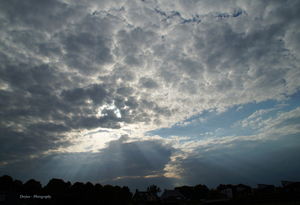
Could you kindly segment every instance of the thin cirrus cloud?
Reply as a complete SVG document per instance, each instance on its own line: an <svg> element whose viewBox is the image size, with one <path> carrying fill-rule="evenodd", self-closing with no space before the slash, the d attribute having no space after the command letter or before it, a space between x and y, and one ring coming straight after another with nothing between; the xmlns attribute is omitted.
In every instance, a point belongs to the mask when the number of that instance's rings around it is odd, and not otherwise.
<svg viewBox="0 0 300 205"><path fill-rule="evenodd" d="M1 6L0 81L0 139L2 147L0 154L0 168L2 172L24 180L34 178L45 183L53 177L59 176L65 180L110 183L129 185L132 189L137 188L145 189L152 182L156 182L159 186L169 188L185 184L193 186L195 181L213 186L223 183L245 183L253 186L257 183L278 183L282 179L299 180L294 171L300 168L291 163L298 159L294 154L297 147L299 131L299 62L300 58L299 43L299 1L284 2L246 1L97 1L57 1L45 2L29 0L25 1L3 1ZM19 172L25 163L31 165ZM280 164L286 165L277 169ZM264 166L269 159L270 164Z"/></svg>

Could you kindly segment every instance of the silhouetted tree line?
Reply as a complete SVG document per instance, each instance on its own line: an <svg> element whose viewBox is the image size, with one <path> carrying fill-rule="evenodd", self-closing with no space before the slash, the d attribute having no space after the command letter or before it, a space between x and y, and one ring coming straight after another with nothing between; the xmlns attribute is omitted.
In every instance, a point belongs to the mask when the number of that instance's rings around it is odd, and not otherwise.
<svg viewBox="0 0 300 205"><path fill-rule="evenodd" d="M31 179L24 184L19 180L14 180L11 176L5 175L0 178L0 190L11 190L16 192L17 196L23 195L24 196L31 196L35 195L42 196L51 196L51 199L38 199L34 198L26 199L20 199L28 205L31 204L45 204L49 205L56 204L54 205L70 204L74 205L85 204L93 205L100 204L107 205L105 204L115 205L132 204L132 194L127 186L120 187L120 186L102 185L98 183L94 185L90 181L85 184L81 182L77 182L72 185L70 181L66 182L61 179L52 178L46 186L42 187L41 182ZM175 187L175 190L177 190L184 196L187 201L199 201L203 199L217 199L223 196L219 191L219 186L216 191L213 189L209 190L206 185L199 184L195 186L187 186ZM146 190L155 194L161 192L160 188L155 185L148 186Z"/></svg>
<svg viewBox="0 0 300 205"><path fill-rule="evenodd" d="M105 185L103 186L98 183L94 185L90 182L88 182L85 184L81 182L77 182L72 185L71 182L64 182L63 180L54 178L50 180L48 184L44 187L42 187L41 183L33 179L29 180L24 184L19 180L14 180L11 176L5 175L0 178L0 190L10 190L16 193L16 196L47 196L51 196L51 199L31 198L26 199L21 197L20 200L28 205L42 204L51 205L53 204L58 205L69 204L76 205L85 204L94 205L98 204L111 205L125 205L131 203L132 194L127 186L120 187L120 186Z"/></svg>
<svg viewBox="0 0 300 205"><path fill-rule="evenodd" d="M175 187L175 190L178 190L187 200L192 201L199 201L201 199L206 199L208 195L209 191L209 190L206 185L204 185L198 184L200 185L192 186L187 186Z"/></svg>
<svg viewBox="0 0 300 205"><path fill-rule="evenodd" d="M0 179L0 195L10 193L9 195L13 198L18 198L18 200L13 200L15 203L5 203L9 204L44 205L66 205L70 204L75 205L85 204L92 205L125 205L133 203L132 198L133 195L127 186L120 187L120 186L105 185L103 186L98 183L94 185L90 181L85 184L81 182L77 182L72 185L70 181L66 182L61 179L52 178L44 188L39 181L32 179L23 184L23 182L4 174ZM252 192L251 187L243 184L236 185L226 184L228 185L221 184L215 189L208 189L206 185L199 184L195 186L187 186L175 187L175 190L177 190L184 196L186 201L190 204L198 203L203 200L218 199L226 198L225 194L220 192L226 188L230 188L232 191L233 196L238 192L238 188L250 193ZM147 187L147 191L156 194L162 191L156 185L152 185ZM280 196L281 195L285 196L287 192L285 192L281 187L276 195ZM51 196L51 199L34 198L33 195L40 196ZM20 196L31 196L31 198L20 198ZM248 199L251 199L255 196L252 196ZM241 196L237 195L235 196L239 197ZM158 200L157 203L161 203Z"/></svg>

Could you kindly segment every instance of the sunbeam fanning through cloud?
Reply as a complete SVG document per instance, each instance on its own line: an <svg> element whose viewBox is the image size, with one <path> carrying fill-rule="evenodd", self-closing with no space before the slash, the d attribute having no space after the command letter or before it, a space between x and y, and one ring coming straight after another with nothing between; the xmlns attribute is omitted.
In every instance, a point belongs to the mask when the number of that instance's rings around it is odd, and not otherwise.
<svg viewBox="0 0 300 205"><path fill-rule="evenodd" d="M51 178L59 178L73 183L77 181L127 186L132 190L144 190L153 183L164 189L173 189L174 186L204 184L213 189L220 184L236 184L243 183L253 187L260 183L279 185L281 180L299 181L300 156L297 152L300 146L300 1L262 1L226 0L222 1L140 0L124 1L120 0L82 1L60 0L47 1L25 0L1 0L0 12L0 173L9 175L25 182L33 178L46 185Z"/></svg>

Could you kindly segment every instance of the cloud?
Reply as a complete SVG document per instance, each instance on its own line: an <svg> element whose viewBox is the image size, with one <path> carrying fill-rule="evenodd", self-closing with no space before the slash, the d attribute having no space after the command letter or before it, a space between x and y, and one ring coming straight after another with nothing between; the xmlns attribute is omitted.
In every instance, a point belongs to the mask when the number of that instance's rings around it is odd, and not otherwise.
<svg viewBox="0 0 300 205"><path fill-rule="evenodd" d="M101 149L96 153L87 152L73 153L53 153L49 155L42 155L34 159L24 159L24 161L18 161L10 163L2 170L14 170L14 177L26 178L33 169L37 170L35 179L40 180L45 184L53 176L55 176L69 180L73 182L80 180L105 183L108 181L130 178L148 178L154 175L158 177L163 175L164 171L163 171L165 164L169 162L171 156L175 149L159 140L132 141L128 135L122 135L119 139L108 142L106 147ZM42 175L46 175L49 179L47 179ZM18 172L17 169L22 170L22 172ZM28 167L23 170L22 167Z"/></svg>
<svg viewBox="0 0 300 205"><path fill-rule="evenodd" d="M166 177L173 177L189 183L196 179L201 179L203 183L217 185L221 183L240 183L246 180L251 186L256 186L256 182L260 181L266 183L279 183L281 178L292 177L293 179L295 173L294 160L298 160L298 156L295 152L299 148L298 144L299 138L299 106L295 109L290 111L278 113L275 117L271 117L265 120L262 127L258 130L257 134L240 136L235 135L218 137L213 137L206 139L190 140L189 142L180 145L181 150L178 150L172 155L171 160L166 166ZM178 139L175 143L179 143Z"/></svg>
<svg viewBox="0 0 300 205"><path fill-rule="evenodd" d="M262 117L258 117L260 116L268 113L269 112L274 111L279 109L277 108L272 108L268 109L261 109L256 111L251 115L247 118L239 121L234 124L234 126L242 124L242 127L246 127L250 125L253 128L255 128L255 124L257 124L261 119L262 121Z"/></svg>
<svg viewBox="0 0 300 205"><path fill-rule="evenodd" d="M155 81L150 78L148 78L142 77L141 79L140 77L139 83L141 86L141 87L149 89L154 89L158 87L159 86Z"/></svg>
<svg viewBox="0 0 300 205"><path fill-rule="evenodd" d="M269 100L284 101L299 91L299 50L297 46L299 34L299 2L231 1L218 2L212 1L100 1L58 1L45 2L31 0L19 2L4 1L0 9L1 26L0 61L0 112L1 144L5 144L1 154L1 163L7 162L6 166L18 160L31 160L33 156L41 156L52 153L75 152L74 147L78 148L77 152L81 152L83 146L78 145L86 136L100 129L108 131L112 136L120 136L126 133L142 140L135 143L112 142L108 147L118 146L124 149L126 163L132 163L129 158L139 154L138 147L147 148L142 141L146 132L175 125L188 119L204 111L212 111L221 114L236 106L242 107L249 103L257 103ZM280 113L276 119L257 118L272 110L264 109L241 122L245 127L249 125L261 133L270 128L270 132L282 134L287 129L287 125L292 126L291 134L296 134L298 117L287 119ZM104 137L100 144L91 147L93 153L106 144L108 138ZM163 161L158 164L160 171L169 156L169 151ZM143 170L138 176L149 176L154 174ZM136 162L145 163L146 158L138 158ZM150 146L155 146L155 142L146 142ZM118 174L113 177L131 176ZM112 156L111 151L106 151L108 156ZM150 165L146 163L145 167L150 170ZM131 152L129 148L135 149L135 154ZM202 123L207 118L200 118ZM148 150L147 155L154 154ZM171 163L177 163L175 159Z"/></svg>

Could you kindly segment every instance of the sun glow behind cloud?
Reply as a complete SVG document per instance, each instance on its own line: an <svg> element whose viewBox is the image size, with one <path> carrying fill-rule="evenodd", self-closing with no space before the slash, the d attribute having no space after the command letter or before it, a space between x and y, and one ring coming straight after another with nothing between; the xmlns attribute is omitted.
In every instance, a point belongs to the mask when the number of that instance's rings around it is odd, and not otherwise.
<svg viewBox="0 0 300 205"><path fill-rule="evenodd" d="M98 110L98 114L97 117L99 117L108 116L108 112L113 111L113 113L117 116L115 117L120 118L122 117L120 111L114 104L113 102L111 105L106 104L106 105L101 106Z"/></svg>
<svg viewBox="0 0 300 205"><path fill-rule="evenodd" d="M23 163L41 162L51 177L51 168L56 175L61 168L65 178L69 174L75 178L82 174L86 180L89 175L93 181L152 180L166 179L165 183L193 183L202 176L205 182L214 181L214 176L219 176L220 183L234 183L228 180L235 173L243 180L240 168L257 180L264 178L252 167L264 167L271 152L282 161L269 160L274 164L259 170L267 169L276 176L272 169L286 160L290 170L295 170L290 163L299 159L292 155L297 146L299 131L299 104L300 52L298 48L300 31L299 12L300 5L298 1L277 2L253 1L224 1L216 3L212 1L87 1L83 2L69 1L36 2L30 0L21 2L7 1L0 10L2 22L0 52L0 142L5 144L0 156L1 170L17 172ZM292 150L278 156L272 152L276 150ZM287 177L281 169L278 175ZM74 163L73 168L69 161Z"/></svg>

